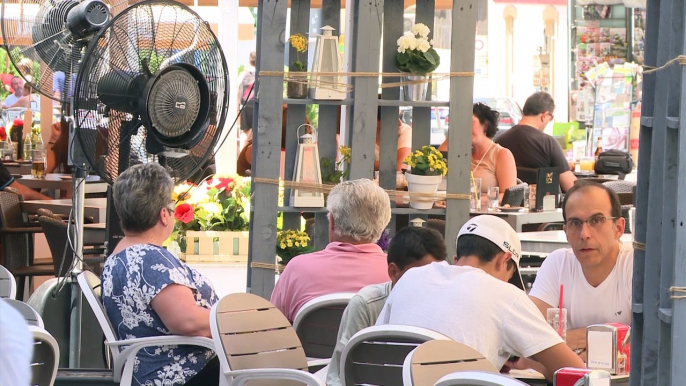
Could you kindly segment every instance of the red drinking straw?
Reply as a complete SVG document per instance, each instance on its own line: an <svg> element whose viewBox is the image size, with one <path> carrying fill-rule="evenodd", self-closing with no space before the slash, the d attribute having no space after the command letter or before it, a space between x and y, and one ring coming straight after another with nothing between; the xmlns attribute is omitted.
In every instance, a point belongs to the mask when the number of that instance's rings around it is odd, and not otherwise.
<svg viewBox="0 0 686 386"><path fill-rule="evenodd" d="M561 337L562 335L562 319L563 315L562 311L563 299L563 286L561 283L560 288L559 308L558 321L558 333Z"/></svg>

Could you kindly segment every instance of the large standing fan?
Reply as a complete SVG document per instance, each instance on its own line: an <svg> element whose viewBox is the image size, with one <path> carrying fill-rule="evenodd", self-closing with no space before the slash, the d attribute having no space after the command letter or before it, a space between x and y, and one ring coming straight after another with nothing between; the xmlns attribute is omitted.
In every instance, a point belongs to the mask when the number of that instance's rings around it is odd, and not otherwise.
<svg viewBox="0 0 686 386"><path fill-rule="evenodd" d="M7 50L9 58L20 74L32 87L45 96L66 103L73 92L73 84L84 51L91 37L109 21L112 15L124 9L128 5L128 0L2 0L1 24L3 43Z"/></svg>
<svg viewBox="0 0 686 386"><path fill-rule="evenodd" d="M198 170L211 154L219 138L227 113L229 87L227 65L218 41L208 24L189 8L179 3L159 0L142 2L125 9L94 37L85 54L76 82L74 97L75 122L77 135L89 164L102 178L111 183L128 167L139 163L158 162L165 166L175 181L185 180Z"/></svg>

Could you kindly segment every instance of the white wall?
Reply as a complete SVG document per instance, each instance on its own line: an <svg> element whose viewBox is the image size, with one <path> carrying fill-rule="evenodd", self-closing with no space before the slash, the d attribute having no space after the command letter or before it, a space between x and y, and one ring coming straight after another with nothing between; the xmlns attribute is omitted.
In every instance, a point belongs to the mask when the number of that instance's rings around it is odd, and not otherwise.
<svg viewBox="0 0 686 386"><path fill-rule="evenodd" d="M514 21L513 33L514 37L514 70L510 77L512 84L514 99L522 106L528 96L535 92L533 81L534 55L538 54L537 48L544 46L544 27L543 12L547 5L531 4L497 3L489 0L488 21L488 51L489 65L487 78L475 77L474 96L506 96L506 24L503 16L503 12L506 6L511 5L517 9L517 17ZM567 6L554 5L558 15L558 22L556 30L555 67L553 85L553 97L557 105L555 115L557 121L567 121L568 113L568 97L567 68L569 60L569 50L567 46Z"/></svg>

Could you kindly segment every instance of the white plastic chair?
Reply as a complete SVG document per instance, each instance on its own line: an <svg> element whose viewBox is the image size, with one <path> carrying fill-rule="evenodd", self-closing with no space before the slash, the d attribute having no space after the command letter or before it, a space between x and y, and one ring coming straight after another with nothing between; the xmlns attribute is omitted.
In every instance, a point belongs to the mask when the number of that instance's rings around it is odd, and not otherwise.
<svg viewBox="0 0 686 386"><path fill-rule="evenodd" d="M0 298L9 299L14 299L16 296L16 281L14 277L8 269L0 265Z"/></svg>
<svg viewBox="0 0 686 386"><path fill-rule="evenodd" d="M224 377L229 385L242 386L249 382L259 380L271 380L260 384L296 385L325 386L324 382L306 371L309 365L299 339L290 323L280 310L268 301L256 295L245 293L235 293L224 297L212 307L210 319L211 330Z"/></svg>
<svg viewBox="0 0 686 386"><path fill-rule="evenodd" d="M366 328L359 331L351 337L344 349L340 361L340 377L342 385L379 384L402 385L403 381L403 365L408 354L422 343L433 340L451 340L447 337L435 331L419 327L395 325L379 325Z"/></svg>
<svg viewBox="0 0 686 386"><path fill-rule="evenodd" d="M460 385L471 386L515 386L528 385L525 383L506 375L480 371L464 371L462 372L456 372L443 377L433 386L456 386Z"/></svg>
<svg viewBox="0 0 686 386"><path fill-rule="evenodd" d="M14 299L4 299L5 302L15 308L25 319L30 326L35 326L44 329L44 325L43 320L39 313L32 307L28 304Z"/></svg>
<svg viewBox="0 0 686 386"><path fill-rule="evenodd" d="M120 386L131 386L136 355L141 349L165 345L194 345L215 350L214 342L210 338L173 335L139 338L134 339L118 340L104 308L94 289L100 285L100 280L93 272L85 271L77 276L77 280L83 294L91 307L106 338L106 344L110 349L114 363L113 370L113 377L115 382L120 382ZM220 385L226 385L226 383L220 381Z"/></svg>
<svg viewBox="0 0 686 386"><path fill-rule="evenodd" d="M44 386L52 386L55 381L59 362L60 350L56 341L50 333L40 327L30 325L29 329L33 336L34 340L34 350L31 363L32 375L31 385Z"/></svg>
<svg viewBox="0 0 686 386"><path fill-rule="evenodd" d="M499 373L498 369L483 355L476 350L464 344L450 340L432 340L422 344L407 355L403 367L403 386L413 386L432 385L445 375L460 371L484 371L492 373Z"/></svg>
<svg viewBox="0 0 686 386"><path fill-rule="evenodd" d="M337 342L338 333L343 313L354 293L334 293L317 297L305 303L298 311L293 322L293 327L300 340L310 365L319 366L328 365Z"/></svg>

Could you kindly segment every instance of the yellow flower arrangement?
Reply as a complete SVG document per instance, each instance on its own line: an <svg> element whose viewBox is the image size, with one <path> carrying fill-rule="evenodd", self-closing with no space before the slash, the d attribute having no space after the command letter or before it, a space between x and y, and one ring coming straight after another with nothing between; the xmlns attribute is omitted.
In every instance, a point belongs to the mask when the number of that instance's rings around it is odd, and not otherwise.
<svg viewBox="0 0 686 386"><path fill-rule="evenodd" d="M276 253L280 258L282 263L285 265L295 256L313 251L312 247L308 245L310 238L304 231L296 230L285 230L277 232L276 243Z"/></svg>
<svg viewBox="0 0 686 386"><path fill-rule="evenodd" d="M411 167L410 173L417 175L441 175L445 176L447 173L447 166L442 154L442 153L432 146L423 146L421 150L417 150L409 155L404 159L404 163Z"/></svg>
<svg viewBox="0 0 686 386"><path fill-rule="evenodd" d="M338 161L334 164L326 157L321 157L320 163L322 174L322 180L327 183L338 183L347 177L349 170L343 170L343 163L350 163L351 159L351 147L341 145L338 150L340 157Z"/></svg>
<svg viewBox="0 0 686 386"><path fill-rule="evenodd" d="M308 41L306 37L302 34L298 33L290 36L288 40L291 45L296 51L296 60L292 63L295 69L296 70L301 72L307 70L307 61L300 61L299 57L299 53L305 53L308 47Z"/></svg>

